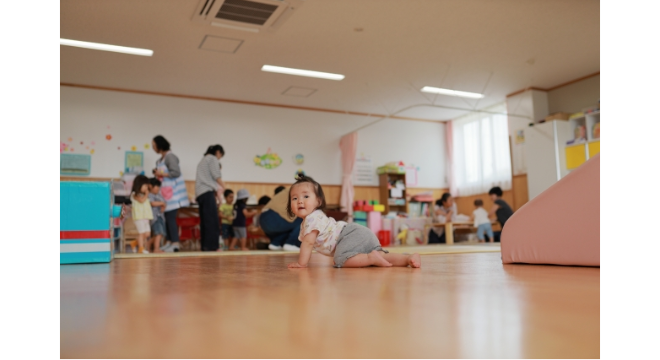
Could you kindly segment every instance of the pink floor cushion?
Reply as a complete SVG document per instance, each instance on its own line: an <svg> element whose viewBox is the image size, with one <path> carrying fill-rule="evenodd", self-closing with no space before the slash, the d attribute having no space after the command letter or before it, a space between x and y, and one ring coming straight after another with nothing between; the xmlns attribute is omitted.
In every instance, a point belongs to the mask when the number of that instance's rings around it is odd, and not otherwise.
<svg viewBox="0 0 660 360"><path fill-rule="evenodd" d="M600 266L600 155L596 155L588 161L519 209L505 224L501 237L502 263L554 264L560 265Z"/></svg>

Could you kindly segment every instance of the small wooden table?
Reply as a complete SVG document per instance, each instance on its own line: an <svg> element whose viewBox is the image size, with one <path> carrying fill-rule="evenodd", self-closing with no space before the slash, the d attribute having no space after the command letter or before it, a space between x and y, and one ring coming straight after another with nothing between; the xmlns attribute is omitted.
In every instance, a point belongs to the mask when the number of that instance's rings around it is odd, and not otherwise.
<svg viewBox="0 0 660 360"><path fill-rule="evenodd" d="M468 229L473 227L474 223L473 221L456 221L456 222L436 223L426 225L424 231L424 235L427 239L426 243L428 243L428 232L431 227L435 227L444 226L445 230L445 236L446 244L454 244L454 235L453 233L454 229Z"/></svg>

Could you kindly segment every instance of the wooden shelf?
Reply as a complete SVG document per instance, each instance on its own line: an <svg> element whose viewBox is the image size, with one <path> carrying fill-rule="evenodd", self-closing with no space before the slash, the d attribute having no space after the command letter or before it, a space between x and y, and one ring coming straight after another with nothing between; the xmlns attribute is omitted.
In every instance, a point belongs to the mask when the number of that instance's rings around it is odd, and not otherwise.
<svg viewBox="0 0 660 360"><path fill-rule="evenodd" d="M575 169L592 157L600 152L600 138L594 138L593 129L595 125L600 123L600 111L592 113L586 114L582 117L569 120L569 127L571 131L571 136L574 136L574 131L577 126L584 126L587 139L571 144L565 144L566 168L569 170Z"/></svg>
<svg viewBox="0 0 660 360"><path fill-rule="evenodd" d="M384 213L386 214L393 210L400 212L407 212L407 206L408 204L406 196L406 188L402 192L402 198L405 203L400 205L390 205L388 199L391 199L389 186L387 185L391 182L394 182L400 180L405 183L405 174L379 174L379 191L380 203L384 205L385 209Z"/></svg>

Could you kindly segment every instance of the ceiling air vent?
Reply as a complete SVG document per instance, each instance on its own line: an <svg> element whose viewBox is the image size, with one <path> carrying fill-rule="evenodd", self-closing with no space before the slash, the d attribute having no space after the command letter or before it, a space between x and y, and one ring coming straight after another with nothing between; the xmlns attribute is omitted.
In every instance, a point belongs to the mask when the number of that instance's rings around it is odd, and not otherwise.
<svg viewBox="0 0 660 360"><path fill-rule="evenodd" d="M193 21L206 25L253 32L268 31L273 31L280 27L285 20L290 16L292 12L302 4L302 0L201 0L193 17Z"/></svg>

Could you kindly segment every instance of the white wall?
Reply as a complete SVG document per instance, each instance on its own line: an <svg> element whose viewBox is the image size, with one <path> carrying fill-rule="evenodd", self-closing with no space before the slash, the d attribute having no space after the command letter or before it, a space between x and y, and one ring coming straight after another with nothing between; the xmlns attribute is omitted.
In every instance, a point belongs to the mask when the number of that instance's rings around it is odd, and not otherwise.
<svg viewBox="0 0 660 360"><path fill-rule="evenodd" d="M535 122L548 116L548 106L547 91L530 90L507 98L506 101L508 116L509 133L511 141L512 155L512 167L513 175L527 174L526 155L524 151L524 144L517 144L515 138L517 130L526 130L531 122ZM520 116L511 116L512 114Z"/></svg>
<svg viewBox="0 0 660 360"><path fill-rule="evenodd" d="M376 167L392 161L402 161L407 165L419 166L417 187L430 188L447 188L446 173L446 156L445 123L434 123L385 119L362 130L358 131L358 156L362 153L371 158ZM373 185L378 185L378 178L374 177Z"/></svg>
<svg viewBox="0 0 660 360"><path fill-rule="evenodd" d="M124 152L134 146L145 154L145 167L151 169L158 156L150 149L144 148L157 133L165 136L171 142L173 152L180 158L184 179L194 180L196 166L208 145L219 143L225 148L226 156L222 159L224 180L267 183L292 182L295 171L300 168L323 184L341 184L339 140L343 135L375 120L371 118L330 113L240 104L67 87L63 85L60 89L60 140L74 147L74 153L88 154L93 148L91 177L118 177L124 166ZM445 187L444 124L396 120L385 120L358 132L359 150L371 156L376 167L388 161L402 160L420 166L418 187ZM267 170L255 165L252 158L266 153L269 147L284 160L277 169ZM301 152L305 157L305 163L299 166L294 163L293 156ZM112 141L105 140L106 133L112 135Z"/></svg>

